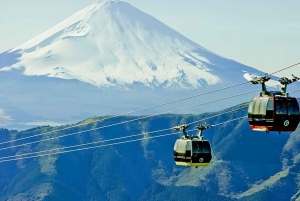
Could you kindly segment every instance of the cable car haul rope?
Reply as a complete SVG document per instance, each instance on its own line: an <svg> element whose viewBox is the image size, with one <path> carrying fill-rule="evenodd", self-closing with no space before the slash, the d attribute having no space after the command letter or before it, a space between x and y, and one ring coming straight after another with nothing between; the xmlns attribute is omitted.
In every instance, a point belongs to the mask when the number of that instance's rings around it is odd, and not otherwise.
<svg viewBox="0 0 300 201"><path fill-rule="evenodd" d="M251 129L261 131L278 131L279 133L283 131L294 131L298 126L300 118L298 100L294 97L290 97L286 91L287 85L300 80L300 79L292 74L292 80L284 77L279 79L279 83L281 84L280 91L268 91L265 84L270 79L270 75L277 73L300 64L300 62L291 66L287 67L265 76L255 78L249 81L229 86L203 93L152 106L118 115L86 123L82 123L57 130L11 140L4 142L0 142L0 145L14 143L23 140L46 135L47 134L48 138L0 148L0 151L3 150L29 145L46 141L80 134L88 132L131 122L173 112L228 99L255 92L259 90L254 90L202 103L184 107L153 115L145 116L130 120L86 130L58 136L49 136L50 134L76 127L126 115L146 110L201 96L239 86L247 83L258 84L262 84L262 89L259 95L255 97L250 101L249 106L243 106L227 112L202 119L201 121L242 109L248 108L248 121ZM203 131L215 126L221 125L232 121L239 120L246 117L239 118L212 125L198 125L195 129L189 131L198 131L198 136L190 136L186 130L190 124L198 123L201 120L170 128L155 131L147 132L148 134L152 133L156 133L173 129L182 131L183 136L179 139L177 139L174 145L174 160L176 165L185 166L208 166L212 158L212 150L209 140L204 140ZM98 141L83 144L79 144L71 146L14 155L0 157L0 163L46 156L58 154L67 153L104 147L150 139L165 137L180 134L177 132L167 134L145 137L144 133ZM137 137L138 136L143 136L142 138L123 141L127 138ZM117 140L113 143L96 145L100 143L104 143ZM291 93L297 92L297 90Z"/></svg>
<svg viewBox="0 0 300 201"><path fill-rule="evenodd" d="M58 154L76 152L80 151L93 149L98 148L105 147L122 144L150 139L152 139L170 136L177 135L181 133L182 132L175 132L177 133L172 133L157 135L158 136L145 137L137 139L124 141L117 142L108 144L96 145L96 146L80 148L68 150L64 150L64 149L75 148L73 147L83 146L110 141L112 141L120 139L121 138L116 138L112 139L89 143L78 145L66 147L57 148L53 149L35 152L22 154L14 155L12 156L0 157L0 163L27 159L40 157L54 155ZM222 125L233 121L240 120L247 117L245 116L230 120L220 123L213 125L212 126L212 127ZM132 136L122 137L124 138L128 138L140 135L144 135L144 133ZM192 129L194 130L189 130L188 132L196 131L198 129ZM151 133L157 132L159 131L154 131L152 132L148 132ZM163 130L168 130L173 129L171 128L169 129L165 129ZM49 152L51 153L46 153ZM28 156L31 155L33 156Z"/></svg>

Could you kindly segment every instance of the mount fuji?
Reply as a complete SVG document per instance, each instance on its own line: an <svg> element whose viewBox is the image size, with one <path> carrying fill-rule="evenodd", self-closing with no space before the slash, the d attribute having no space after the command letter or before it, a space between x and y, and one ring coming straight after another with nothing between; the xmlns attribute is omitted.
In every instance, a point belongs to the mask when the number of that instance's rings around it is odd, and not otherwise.
<svg viewBox="0 0 300 201"><path fill-rule="evenodd" d="M222 57L206 49L190 40L153 17L122 1L97 1L45 32L17 47L0 54L0 77L1 81L0 92L0 126L21 129L39 125L54 125L72 123L96 115L113 115L187 96L188 95L198 93L246 81L244 77L245 73L263 75L261 71ZM250 96L245 96L217 106L209 106L201 109L185 111L184 113L199 113L209 109L219 109L249 100ZM226 95L229 91L227 91L201 98L201 102ZM249 85L235 88L230 91L236 93L251 90ZM154 110L147 113L153 113L158 111ZM191 101L185 104L195 103ZM173 107L183 106L179 104ZM165 107L166 111L171 107Z"/></svg>
<svg viewBox="0 0 300 201"><path fill-rule="evenodd" d="M76 13L72 16L51 29L16 48L12 51L20 50L22 55L17 63L1 70L24 69L24 75L46 76L67 79L76 79L100 87L118 86L122 88L129 85L138 84L145 86L159 86L179 88L192 87L193 88L221 83L223 78L215 75L221 68L212 64L207 57L214 57L214 55L173 30L154 18L142 12L125 2L99 1Z"/></svg>

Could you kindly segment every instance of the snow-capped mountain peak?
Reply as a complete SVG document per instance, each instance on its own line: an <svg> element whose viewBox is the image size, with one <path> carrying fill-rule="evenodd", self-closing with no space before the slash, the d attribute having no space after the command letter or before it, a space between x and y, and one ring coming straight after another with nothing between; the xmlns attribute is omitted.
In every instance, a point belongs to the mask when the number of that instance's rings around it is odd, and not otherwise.
<svg viewBox="0 0 300 201"><path fill-rule="evenodd" d="M100 87L115 86L129 86L135 84L152 87L157 86L176 88L196 88L205 85L212 85L221 82L221 78L208 65L213 66L209 60L200 53L207 51L199 45L191 41L167 26L156 19L125 2L119 1L98 1L76 13L64 21L45 32L14 49L15 50L21 49L22 56L17 63L11 66L11 68L24 68L24 75L45 75L51 77L56 77L66 79L75 79L86 82Z"/></svg>

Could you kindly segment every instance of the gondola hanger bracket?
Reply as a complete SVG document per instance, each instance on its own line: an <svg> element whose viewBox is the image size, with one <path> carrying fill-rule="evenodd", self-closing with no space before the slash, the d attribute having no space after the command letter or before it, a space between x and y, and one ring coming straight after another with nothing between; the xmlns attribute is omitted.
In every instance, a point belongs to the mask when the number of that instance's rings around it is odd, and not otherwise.
<svg viewBox="0 0 300 201"><path fill-rule="evenodd" d="M282 95L288 97L288 93L286 93L287 87L287 85L297 81L300 80L300 78L295 76L295 75L292 74L292 79L289 79L285 77L282 77L278 80L280 84L280 91Z"/></svg>
<svg viewBox="0 0 300 201"><path fill-rule="evenodd" d="M212 127L211 125L207 125L205 122L205 125L202 125L200 124L196 126L198 130L198 138L202 140L203 140L203 131L208 129Z"/></svg>
<svg viewBox="0 0 300 201"><path fill-rule="evenodd" d="M261 84L262 86L262 91L260 95L261 96L266 95L270 95L270 92L268 92L266 87L265 82L269 81L271 79L270 75L266 74L264 75L266 76L256 77L249 81L250 83L255 84Z"/></svg>
<svg viewBox="0 0 300 201"><path fill-rule="evenodd" d="M267 74L264 75L266 76L256 77L255 76L252 80L248 81L253 84L262 84L270 80L272 78Z"/></svg>
<svg viewBox="0 0 300 201"><path fill-rule="evenodd" d="M191 138L190 137L186 131L186 128L190 127L189 126L189 124L181 124L183 125L179 125L172 128L175 130L181 130L182 131L184 135L183 138L187 139Z"/></svg>

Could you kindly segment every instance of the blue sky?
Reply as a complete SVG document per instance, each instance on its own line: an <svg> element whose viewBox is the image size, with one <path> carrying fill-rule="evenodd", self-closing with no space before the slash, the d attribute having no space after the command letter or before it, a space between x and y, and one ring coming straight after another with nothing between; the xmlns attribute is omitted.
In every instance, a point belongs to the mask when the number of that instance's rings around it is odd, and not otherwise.
<svg viewBox="0 0 300 201"><path fill-rule="evenodd" d="M176 0L171 1L163 0L126 0L131 4L141 10L153 16L184 35L188 38L221 56L232 59L244 64L269 72L300 62L300 1L292 0L283 1L275 0L253 0L249 1L231 0L184 0L186 1ZM94 2L93 0L1 0L0 13L0 52L2 52L19 45L48 29L65 19L77 11ZM300 65L280 75L288 76L292 72L300 76Z"/></svg>

